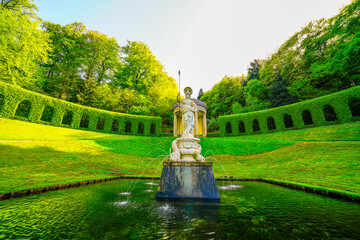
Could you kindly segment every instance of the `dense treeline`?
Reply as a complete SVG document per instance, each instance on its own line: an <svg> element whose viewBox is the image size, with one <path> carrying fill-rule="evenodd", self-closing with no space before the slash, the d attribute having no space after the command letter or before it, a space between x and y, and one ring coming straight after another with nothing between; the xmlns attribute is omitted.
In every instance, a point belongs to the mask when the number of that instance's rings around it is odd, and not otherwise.
<svg viewBox="0 0 360 240"><path fill-rule="evenodd" d="M124 46L119 46L115 39L96 31L89 30L81 23L76 22L65 26L41 21L36 14L37 9L31 0L0 0L0 80L54 97L92 107L126 113L162 116L166 124L171 127L171 107L176 100L177 86L175 79L168 76L162 65L152 53L147 45L141 42L130 41ZM209 130L216 128L218 116L259 110L285 105L317 97L359 85L360 79L360 0L353 0L350 4L342 8L337 15L331 18L313 21L289 38L279 49L266 59L255 59L249 66L247 76L226 76L209 91L198 95L209 107L208 115L212 120Z"/></svg>
<svg viewBox="0 0 360 240"><path fill-rule="evenodd" d="M29 88L33 87L37 80L38 68L39 63L47 60L48 52L50 49L50 45L48 42L48 33L45 31L40 29L40 20L36 14L37 7L28 0L19 0L15 1L11 0L1 0L0 5L0 80L17 85Z"/></svg>
<svg viewBox="0 0 360 240"><path fill-rule="evenodd" d="M142 42L130 41L124 46L120 47L115 39L96 31L87 30L84 24L77 22L63 26L46 21L42 22L36 14L37 9L31 0L0 0L0 80L54 97L76 103L97 108L125 113L145 115L152 115L161 116L165 121L171 121L171 107L176 100L177 92L176 80L168 76L162 65L152 53L148 46Z"/></svg>
<svg viewBox="0 0 360 240"><path fill-rule="evenodd" d="M256 59L249 65L247 77L225 77L209 91L205 92L201 99L209 106L209 114L214 120L212 124L216 124L215 120L218 116L226 114L247 112L285 105L325 95L356 86L360 84L360 0L355 0L348 5L342 8L337 15L331 18L313 21L292 36L274 53L268 59Z"/></svg>

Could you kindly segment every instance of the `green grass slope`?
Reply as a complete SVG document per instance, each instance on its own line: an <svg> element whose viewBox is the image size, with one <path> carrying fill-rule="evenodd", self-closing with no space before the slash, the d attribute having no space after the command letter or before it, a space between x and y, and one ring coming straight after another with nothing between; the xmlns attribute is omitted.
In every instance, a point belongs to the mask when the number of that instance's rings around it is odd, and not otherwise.
<svg viewBox="0 0 360 240"><path fill-rule="evenodd" d="M173 137L143 137L108 134L48 126L19 121L0 118L0 193L72 182L109 177L116 175L139 176L161 176L161 162L169 153ZM311 185L316 187L339 190L352 194L360 194L360 122L301 130L258 135L224 138L201 138L202 154L208 157L213 163L216 177L229 175L238 178L265 178Z"/></svg>

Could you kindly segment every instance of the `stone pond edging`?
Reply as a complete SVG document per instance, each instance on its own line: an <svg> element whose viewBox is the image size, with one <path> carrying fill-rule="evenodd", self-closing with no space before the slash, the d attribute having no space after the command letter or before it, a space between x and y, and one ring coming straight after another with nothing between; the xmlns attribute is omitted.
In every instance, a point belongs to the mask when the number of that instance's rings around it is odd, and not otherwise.
<svg viewBox="0 0 360 240"><path fill-rule="evenodd" d="M21 190L5 193L0 193L0 201L3 200L20 197L33 195L47 192L52 191L82 186L92 184L109 181L119 179L122 177L112 177L110 178L106 178L90 180L71 183L61 184L44 187Z"/></svg>
<svg viewBox="0 0 360 240"><path fill-rule="evenodd" d="M48 192L51 191L83 186L97 183L115 180L120 179L138 179L159 180L161 177L143 177L121 176L105 178L77 182L71 183L61 184L44 187L21 190L5 193L0 193L0 201L3 200L21 197ZM278 180L263 179L259 178L251 179L247 178L243 179L239 178L216 178L217 181L227 181L231 182L236 181L254 181L263 182L288 188L298 190L329 197L343 200L360 204L360 196L353 196L349 194L322 189L318 189L313 187L304 186L292 183L283 182Z"/></svg>
<svg viewBox="0 0 360 240"><path fill-rule="evenodd" d="M314 187L303 186L301 185L273 180L265 179L261 179L260 181L288 188L298 190L304 191L306 192L329 197L347 201L354 202L360 204L360 196L353 196L349 194L322 189L318 189Z"/></svg>

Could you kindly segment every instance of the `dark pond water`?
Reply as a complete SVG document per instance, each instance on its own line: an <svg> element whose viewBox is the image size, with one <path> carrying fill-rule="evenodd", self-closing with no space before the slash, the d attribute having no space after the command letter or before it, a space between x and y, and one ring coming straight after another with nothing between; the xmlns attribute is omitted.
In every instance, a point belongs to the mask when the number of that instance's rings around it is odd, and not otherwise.
<svg viewBox="0 0 360 240"><path fill-rule="evenodd" d="M0 239L157 239L330 239L339 238L360 239L360 205L288 189L260 182L236 182L237 187L228 188L229 182L218 182L219 190L222 199L220 203L193 202L159 202L154 198L157 188L156 182L140 180L135 184L136 180L120 180L82 187L64 190L0 202ZM130 195L125 194L131 191Z"/></svg>

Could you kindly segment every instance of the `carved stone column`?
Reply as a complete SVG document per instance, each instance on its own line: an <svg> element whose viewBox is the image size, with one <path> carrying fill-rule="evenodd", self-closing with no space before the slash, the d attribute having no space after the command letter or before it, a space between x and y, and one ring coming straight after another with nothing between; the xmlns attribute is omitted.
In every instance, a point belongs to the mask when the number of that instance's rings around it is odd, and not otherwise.
<svg viewBox="0 0 360 240"><path fill-rule="evenodd" d="M207 135L207 130L206 117L206 113L204 113L203 118L203 137L206 137Z"/></svg>
<svg viewBox="0 0 360 240"><path fill-rule="evenodd" d="M198 111L196 111L195 114L195 136L198 136L199 135L198 128Z"/></svg>
<svg viewBox="0 0 360 240"><path fill-rule="evenodd" d="M174 128L173 133L173 135L176 136L178 135L177 132L178 134L177 123L178 125L177 120L177 115L175 111L174 112L174 123L173 130Z"/></svg>

